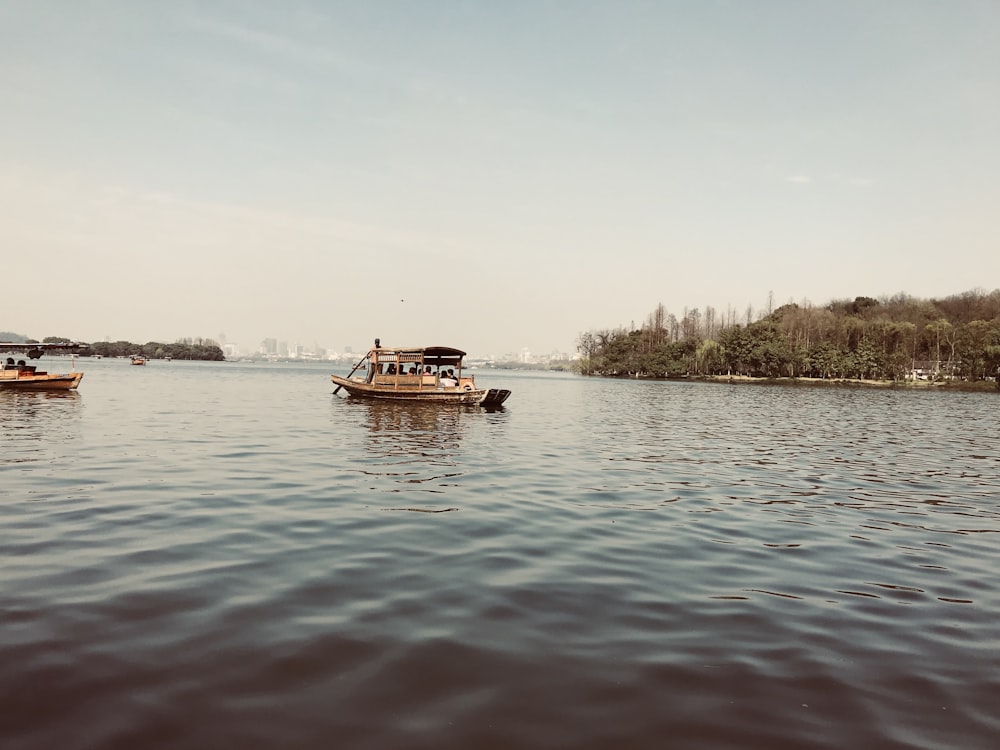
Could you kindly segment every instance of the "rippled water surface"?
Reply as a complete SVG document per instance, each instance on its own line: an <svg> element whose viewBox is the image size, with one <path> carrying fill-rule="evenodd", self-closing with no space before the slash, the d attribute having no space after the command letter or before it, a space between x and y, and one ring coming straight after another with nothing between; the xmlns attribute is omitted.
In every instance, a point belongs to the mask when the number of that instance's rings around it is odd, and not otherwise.
<svg viewBox="0 0 1000 750"><path fill-rule="evenodd" d="M326 366L152 362L143 369L117 360L83 361L84 379L78 394L0 393L0 745L4 748L830 748L995 748L1000 734L1000 401L995 395L595 380L560 374L479 371L480 383L514 391L503 411L370 403L333 396Z"/></svg>

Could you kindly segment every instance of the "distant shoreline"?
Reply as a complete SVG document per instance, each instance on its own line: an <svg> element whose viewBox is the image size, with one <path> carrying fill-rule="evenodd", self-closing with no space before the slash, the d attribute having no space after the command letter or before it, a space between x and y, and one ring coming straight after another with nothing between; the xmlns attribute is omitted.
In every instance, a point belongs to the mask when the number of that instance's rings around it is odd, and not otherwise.
<svg viewBox="0 0 1000 750"><path fill-rule="evenodd" d="M743 375L695 375L683 377L657 377L630 375L626 376L598 376L592 377L610 377L616 379L628 379L682 382L702 382L719 384L771 385L813 387L840 387L896 389L925 391L929 390L959 392L983 392L1000 393L1000 388L995 381L978 381L882 380L845 378L781 377L759 377Z"/></svg>
<svg viewBox="0 0 1000 750"><path fill-rule="evenodd" d="M997 383L993 381L927 380L884 380L841 378L785 377L757 377L741 375L711 375L689 378L693 379L719 383L768 384L792 386L828 386L925 390L967 391L976 392L999 392Z"/></svg>

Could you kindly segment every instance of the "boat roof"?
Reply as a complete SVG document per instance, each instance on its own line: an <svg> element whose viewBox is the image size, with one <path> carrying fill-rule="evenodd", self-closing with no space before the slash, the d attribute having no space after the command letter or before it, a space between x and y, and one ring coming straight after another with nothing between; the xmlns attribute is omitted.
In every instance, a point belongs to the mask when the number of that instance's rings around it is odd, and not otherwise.
<svg viewBox="0 0 1000 750"><path fill-rule="evenodd" d="M382 346L372 348L372 351L415 353L419 352L435 356L466 356L466 352L456 348L440 346L405 346L401 347L381 345Z"/></svg>
<svg viewBox="0 0 1000 750"><path fill-rule="evenodd" d="M434 365L439 363L444 364L452 363L466 356L466 352L456 348L440 346L406 346L402 347L384 346L372 347L369 352L369 356L379 353L386 354L420 354L424 363Z"/></svg>

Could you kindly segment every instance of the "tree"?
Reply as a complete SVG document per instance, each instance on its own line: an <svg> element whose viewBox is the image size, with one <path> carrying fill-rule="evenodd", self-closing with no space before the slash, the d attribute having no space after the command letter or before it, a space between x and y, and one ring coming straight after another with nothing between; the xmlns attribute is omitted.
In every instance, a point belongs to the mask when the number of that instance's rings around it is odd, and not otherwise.
<svg viewBox="0 0 1000 750"><path fill-rule="evenodd" d="M698 307L690 311L686 310L683 318L681 324L682 335L685 340L699 340L701 327L700 323L701 317Z"/></svg>
<svg viewBox="0 0 1000 750"><path fill-rule="evenodd" d="M698 344L695 354L695 363L696 371L700 374L716 374L720 372L724 363L722 346L719 343L711 339L706 338Z"/></svg>
<svg viewBox="0 0 1000 750"><path fill-rule="evenodd" d="M959 328L956 336L960 374L972 380L981 380L987 375L987 347L991 345L996 330L989 322L981 320L975 320Z"/></svg>
<svg viewBox="0 0 1000 750"><path fill-rule="evenodd" d="M865 338L858 344L853 357L855 370L854 374L860 379L873 379L879 376L882 370L882 360L879 349L871 339Z"/></svg>
<svg viewBox="0 0 1000 750"><path fill-rule="evenodd" d="M942 342L947 342L950 337L953 326L944 318L939 319L926 325L925 329L934 345L934 349L935 371L939 371L941 366L941 346Z"/></svg>
<svg viewBox="0 0 1000 750"><path fill-rule="evenodd" d="M599 349L599 345L597 337L593 332L586 332L580 334L577 341L577 350L581 356L578 366L582 374L588 375L592 373L595 365L594 359Z"/></svg>
<svg viewBox="0 0 1000 750"><path fill-rule="evenodd" d="M852 304L852 312L856 315L864 316L871 309L879 306L879 300L869 297L862 297L860 296L855 298L854 302Z"/></svg>
<svg viewBox="0 0 1000 750"><path fill-rule="evenodd" d="M747 329L739 325L723 330L718 339L722 349L722 358L730 374L734 373L742 375L749 372L751 354L753 346L751 337Z"/></svg>

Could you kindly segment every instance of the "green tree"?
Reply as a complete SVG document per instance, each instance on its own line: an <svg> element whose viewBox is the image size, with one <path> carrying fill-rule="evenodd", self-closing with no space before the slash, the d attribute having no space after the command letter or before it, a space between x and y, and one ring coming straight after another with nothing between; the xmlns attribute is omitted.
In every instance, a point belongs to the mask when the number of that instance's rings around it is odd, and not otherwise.
<svg viewBox="0 0 1000 750"><path fill-rule="evenodd" d="M864 338L858 345L853 354L854 375L860 379L873 379L879 377L882 373L882 357L879 348L872 339Z"/></svg>
<svg viewBox="0 0 1000 750"><path fill-rule="evenodd" d="M988 347L992 344L995 331L994 327L988 322L983 320L975 320L958 328L956 346L959 363L958 370L961 375L972 380L980 380L987 376Z"/></svg>

